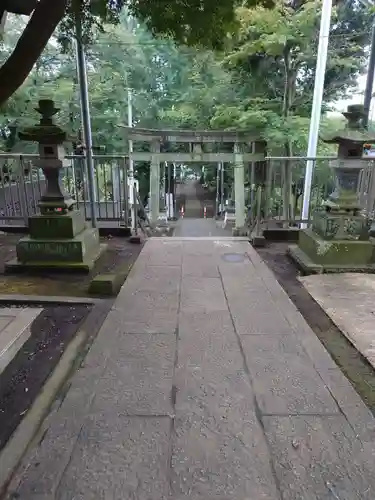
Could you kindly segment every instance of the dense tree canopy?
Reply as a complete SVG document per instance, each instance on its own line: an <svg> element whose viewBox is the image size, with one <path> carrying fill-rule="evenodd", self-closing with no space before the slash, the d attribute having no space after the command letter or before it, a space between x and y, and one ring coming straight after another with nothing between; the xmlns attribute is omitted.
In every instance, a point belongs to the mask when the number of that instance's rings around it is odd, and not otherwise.
<svg viewBox="0 0 375 500"><path fill-rule="evenodd" d="M319 30L320 0L308 0L300 3L298 8L285 6L285 2L278 0L274 8L266 10L263 6L238 8L235 13L239 28L236 34L225 39L225 50L219 52L178 45L169 38L153 37L147 27L128 12L121 15L120 24L105 25L105 29L94 32L89 51L89 77L94 136L111 151L123 148L116 125L126 121L126 86L134 88L135 121L144 126L211 127L218 128L256 128L268 141L272 152L282 154L286 138L296 153L305 151L307 131L311 107ZM358 76L365 67L365 46L369 43L371 19L366 9L359 7L356 2L347 2L335 10L333 17L323 106L328 109L331 102L344 97L355 85ZM61 54L57 41L58 33L41 55L22 88L9 100L3 114L3 121L30 115L30 106L25 106L25 101L34 103L40 95L53 95L62 105L61 121L70 124L76 132L80 121L75 62L70 53ZM14 17L8 24L1 59L6 61L10 57L24 24L20 18Z"/></svg>
<svg viewBox="0 0 375 500"><path fill-rule="evenodd" d="M30 19L13 50L0 69L0 104L4 103L24 82L59 24L60 41L74 34L74 26L78 18L82 21L84 38L90 38L95 27L100 27L103 22L115 23L122 8L126 6L131 14L140 20L144 21L152 33L167 35L183 43L210 45L216 47L220 46L227 32L232 30L235 20L234 9L238 0L191 0L182 2L178 0L14 0L0 0L0 20L5 10L16 13L30 15ZM272 0L246 0L246 4L253 5L258 2L266 6L272 5Z"/></svg>

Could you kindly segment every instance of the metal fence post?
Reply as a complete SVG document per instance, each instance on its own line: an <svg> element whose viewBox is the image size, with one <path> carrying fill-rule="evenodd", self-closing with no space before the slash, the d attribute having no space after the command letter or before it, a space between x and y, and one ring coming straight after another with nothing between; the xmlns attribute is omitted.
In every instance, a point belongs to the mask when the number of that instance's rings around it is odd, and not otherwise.
<svg viewBox="0 0 375 500"><path fill-rule="evenodd" d="M224 178L225 180L224 173L224 162L221 162L220 171L220 188L221 192L220 195L220 216L223 215L224 211Z"/></svg>
<svg viewBox="0 0 375 500"><path fill-rule="evenodd" d="M21 215L22 215L25 226L26 227L28 227L28 207L26 197L26 188L24 174L25 169L24 166L24 161L22 156L20 156L19 175L18 174L19 182L19 187L20 201L19 199L20 207Z"/></svg>
<svg viewBox="0 0 375 500"><path fill-rule="evenodd" d="M257 216L256 221L255 234L257 237L260 236L261 215L261 211L262 191L262 185L258 185L257 194L256 192L257 197L256 202L257 200Z"/></svg>
<svg viewBox="0 0 375 500"><path fill-rule="evenodd" d="M217 218L219 213L219 193L220 173L220 162L218 162L216 166L216 190L215 209L215 218Z"/></svg>
<svg viewBox="0 0 375 500"><path fill-rule="evenodd" d="M138 204L137 193L135 184L134 182L132 187L133 189L133 196L134 216L134 231L136 237L138 234Z"/></svg>
<svg viewBox="0 0 375 500"><path fill-rule="evenodd" d="M128 179L128 171L126 157L123 157L121 162L122 172L122 181L121 179L123 189L123 205L124 217L125 227L128 227L129 223L129 202ZM120 177L121 178L121 174Z"/></svg>

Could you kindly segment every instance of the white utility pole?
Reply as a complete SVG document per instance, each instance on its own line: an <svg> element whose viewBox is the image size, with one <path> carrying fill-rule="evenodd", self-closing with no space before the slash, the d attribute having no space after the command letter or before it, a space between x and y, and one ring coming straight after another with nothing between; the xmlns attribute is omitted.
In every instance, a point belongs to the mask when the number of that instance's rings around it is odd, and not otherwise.
<svg viewBox="0 0 375 500"><path fill-rule="evenodd" d="M373 91L375 70L375 23L372 29L372 37L370 49L370 53L369 60L366 83L365 91L364 96L364 110L365 114L363 118L362 124L366 129L368 127L369 117L371 109L371 104L373 95ZM360 3L368 9L374 8L374 0L360 0Z"/></svg>
<svg viewBox="0 0 375 500"><path fill-rule="evenodd" d="M136 216L135 212L136 200L132 198L134 198L135 191L133 187L134 185L134 164L133 159L129 156L129 169L128 173L129 181L129 191L132 195L131 214L131 227L132 231L136 231ZM128 119L128 127L133 127L133 120L132 97L132 90L128 86L127 91L127 97ZM130 138L128 142L129 148L129 154L133 153L133 142ZM124 179L124 182L127 182L127 179Z"/></svg>
<svg viewBox="0 0 375 500"><path fill-rule="evenodd" d="M316 157L321 113L327 58L332 6L332 0L323 0L322 5L320 29L316 68L314 90L308 144L307 159L305 175L303 198L302 219L306 221L309 217L309 210L311 191L312 180L314 165L314 158ZM300 226L304 228L308 225L304 223Z"/></svg>

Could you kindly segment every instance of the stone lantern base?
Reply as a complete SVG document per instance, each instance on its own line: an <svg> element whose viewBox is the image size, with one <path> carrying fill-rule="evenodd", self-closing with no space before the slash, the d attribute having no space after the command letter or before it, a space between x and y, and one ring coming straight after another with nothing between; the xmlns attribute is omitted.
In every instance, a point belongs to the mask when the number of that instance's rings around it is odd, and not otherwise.
<svg viewBox="0 0 375 500"><path fill-rule="evenodd" d="M39 270L63 271L68 270L84 272L90 272L98 258L107 246L99 243L99 230L91 227L86 222L82 214L78 211L71 211L63 214L36 215L29 218L29 229L30 235L20 239L16 248L17 259L5 264L5 271L10 272L25 271L34 269Z"/></svg>
<svg viewBox="0 0 375 500"><path fill-rule="evenodd" d="M370 227L369 221L355 211L345 211L331 212L327 210L319 210L314 213L312 228L300 231L298 245L291 245L288 250L290 257L307 273L340 272L375 272L375 246L372 239L369 239L368 234Z"/></svg>
<svg viewBox="0 0 375 500"><path fill-rule="evenodd" d="M371 241L351 240L326 240L310 229L300 231L298 245L290 245L288 249L288 254L292 259L306 274L323 273L356 272L367 272L371 273L375 272L375 246Z"/></svg>

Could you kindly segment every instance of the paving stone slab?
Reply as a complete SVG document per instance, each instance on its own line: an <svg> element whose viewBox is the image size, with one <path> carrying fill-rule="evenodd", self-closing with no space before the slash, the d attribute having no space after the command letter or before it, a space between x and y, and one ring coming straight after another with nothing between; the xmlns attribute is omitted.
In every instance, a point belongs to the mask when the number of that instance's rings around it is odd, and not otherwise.
<svg viewBox="0 0 375 500"><path fill-rule="evenodd" d="M214 313L217 311L227 311L228 309L220 278L201 278L190 276L184 276L182 280L180 306L182 312L197 312L204 311Z"/></svg>
<svg viewBox="0 0 375 500"><path fill-rule="evenodd" d="M160 334L156 335L134 334L123 334L119 340L117 345L109 355L107 367L96 387L97 395L93 404L93 411L109 412L117 412L124 415L173 415L172 400L172 382L175 354L176 340L175 336Z"/></svg>
<svg viewBox="0 0 375 500"><path fill-rule="evenodd" d="M283 497L289 500L373 500L375 495L374 455L365 448L343 416L298 416L294 417L264 417L265 432L271 448L271 454Z"/></svg>
<svg viewBox="0 0 375 500"><path fill-rule="evenodd" d="M300 346L295 336L265 335L257 335L253 336L243 336L241 340L247 362L253 381L256 395L261 411L266 414L331 414L340 412L337 405L313 366L311 361Z"/></svg>
<svg viewBox="0 0 375 500"><path fill-rule="evenodd" d="M262 297L267 298L269 302L272 298L269 293L262 280L256 276L250 276L245 272L243 268L236 271L233 267L220 265L219 268L225 290L229 293L238 293L242 291L246 293L255 295L259 292Z"/></svg>
<svg viewBox="0 0 375 500"><path fill-rule="evenodd" d="M246 500L251 499L280 500L270 464L267 445L249 399L245 398L232 405L236 398L228 399L226 395L222 406L218 405L208 404L201 408L197 405L192 407L190 411L185 410L178 412L175 422L172 444L172 474L171 478L172 498L193 498L197 500L220 499Z"/></svg>
<svg viewBox="0 0 375 500"><path fill-rule="evenodd" d="M179 304L179 296L175 293L166 294L155 292L139 292L127 294L126 287L120 300L117 300L108 319L103 327L110 331L111 325L108 321L113 322L113 326L123 333L175 333L177 326L177 320Z"/></svg>
<svg viewBox="0 0 375 500"><path fill-rule="evenodd" d="M197 257L198 256L184 255L182 263L182 276L208 277L212 277L216 278L220 277L218 266L219 262L215 256L210 255Z"/></svg>
<svg viewBox="0 0 375 500"><path fill-rule="evenodd" d="M186 336L191 337L194 342L198 338L205 338L213 335L223 337L235 338L235 332L232 319L229 310L217 311L213 314L210 312L202 310L198 311L180 310L179 315L179 334L181 337Z"/></svg>
<svg viewBox="0 0 375 500"><path fill-rule="evenodd" d="M95 500L102 499L121 500L133 498L139 500L165 500L169 494L169 442L171 423L169 418L125 417L97 413L89 415L81 432L68 468L64 474L56 496L56 500Z"/></svg>
<svg viewBox="0 0 375 500"><path fill-rule="evenodd" d="M179 303L179 295L173 292L165 292L161 290L136 290L127 289L126 284L124 288L121 292L121 300L117 301L111 310L118 311L123 311L127 319L131 318L133 314L138 315L139 312L147 313L149 311L159 310L168 311L174 311L178 309Z"/></svg>
<svg viewBox="0 0 375 500"><path fill-rule="evenodd" d="M215 317L211 323L207 317L209 326L206 331L204 327L205 323L194 318L191 325L187 322L180 323L177 358L177 364L175 372L176 402L176 408L185 407L189 408L191 403L199 401L203 404L211 395L215 395L222 391L226 393L236 392L239 386L241 388L242 396L246 393L248 397L252 398L253 393L248 383L244 384L245 374L244 359L231 322L226 322L226 317ZM223 401L221 395L216 397L219 404Z"/></svg>
<svg viewBox="0 0 375 500"><path fill-rule="evenodd" d="M252 409L254 412L255 404L254 393L243 367L238 367L235 363L233 366L224 368L220 373L217 366L213 364L198 368L185 365L177 365L174 380L176 393L175 398L176 399L175 406L177 412L195 413L202 416L210 416L214 419L223 420L228 420L228 412L237 408L239 413L244 409Z"/></svg>
<svg viewBox="0 0 375 500"><path fill-rule="evenodd" d="M188 256L194 257L197 259L211 257L216 254L219 247L215 246L212 240L208 241L201 240L200 239L198 243L196 240L187 240L183 242L183 260ZM230 243L228 243L228 247L230 247Z"/></svg>
<svg viewBox="0 0 375 500"><path fill-rule="evenodd" d="M153 240L151 245L146 245L144 251L143 249L137 261L136 266L140 266L145 264L149 266L181 266L182 262L182 244L180 243L176 244L163 241L157 242Z"/></svg>
<svg viewBox="0 0 375 500"><path fill-rule="evenodd" d="M262 281L257 278L253 279L251 274L247 272L247 268L253 268L252 264L245 265L243 270L234 272L225 271L220 267L224 288L229 308L231 312L238 335L255 334L288 334L293 332L292 327L280 310L275 304L270 293Z"/></svg>
<svg viewBox="0 0 375 500"><path fill-rule="evenodd" d="M179 338L178 347L178 366L187 370L190 376L191 372L197 374L212 374L213 380L223 374L232 373L243 368L243 358L236 339L230 339L216 334L209 337L199 339L187 336Z"/></svg>
<svg viewBox="0 0 375 500"><path fill-rule="evenodd" d="M123 320L121 328L124 333L158 334L161 332L172 335L175 335L177 330L177 310L174 315L166 311L159 311L157 310L153 313L136 316L129 320Z"/></svg>
<svg viewBox="0 0 375 500"><path fill-rule="evenodd" d="M140 306L137 311L133 311L130 319L122 309L112 309L102 327L100 333L101 340L103 337L103 344L106 337L111 341L116 342L116 337L125 333L136 334L136 333L153 334L165 333L166 334L175 335L177 329L178 315L178 308L169 310L168 309L160 310L148 309L143 311Z"/></svg>
<svg viewBox="0 0 375 500"><path fill-rule="evenodd" d="M126 293L140 291L148 292L161 291L164 293L174 293L178 294L180 289L181 273L181 268L176 266L175 267L171 266L166 269L164 266L147 266L142 272L127 278L126 283Z"/></svg>
<svg viewBox="0 0 375 500"><path fill-rule="evenodd" d="M237 333L241 336L244 335L268 334L277 335L287 335L293 333L293 331L290 325L279 311L272 309L272 304L269 311L263 306L258 307L254 306L247 306L248 302L244 296L240 299L236 300L228 300L229 306L233 319Z"/></svg>
<svg viewBox="0 0 375 500"><path fill-rule="evenodd" d="M243 294L252 296L252 300L257 300L258 304L263 301L268 304L272 303L272 298L268 290L261 279L251 276L243 269L236 272L229 266L226 268L220 264L219 268L223 283L223 285L227 295Z"/></svg>

